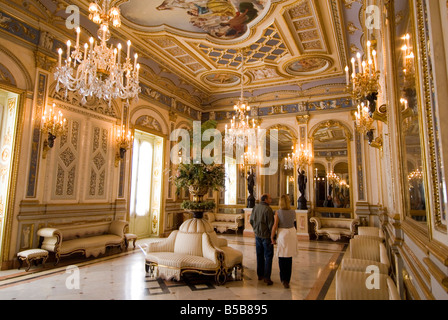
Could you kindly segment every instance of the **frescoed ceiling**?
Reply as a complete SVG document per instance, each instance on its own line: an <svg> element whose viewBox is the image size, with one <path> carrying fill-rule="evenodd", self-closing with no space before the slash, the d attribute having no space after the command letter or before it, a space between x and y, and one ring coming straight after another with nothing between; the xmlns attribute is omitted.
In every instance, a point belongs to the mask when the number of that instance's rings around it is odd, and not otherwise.
<svg viewBox="0 0 448 320"><path fill-rule="evenodd" d="M143 0L129 0L119 3L123 18L123 24L132 29L134 34L144 41L151 49L157 60L167 63L172 71L197 87L211 100L238 92L240 85L242 58L244 59L244 89L253 94L267 93L266 87L286 90L288 86L319 81L344 79L344 69L347 64L349 48L344 20L344 4L340 1L316 0L289 0L285 1L265 0L204 0L200 1L174 0L147 1ZM249 22L242 24L240 17L251 11ZM206 12L198 13L201 9Z"/></svg>
<svg viewBox="0 0 448 320"><path fill-rule="evenodd" d="M193 102L204 111L228 109L240 95L242 70L245 96L253 102L283 101L287 104L297 103L297 98L316 96L340 98L345 95L345 67L353 54L362 49L360 43L363 33L360 16L363 0L133 0L117 0L112 2L121 9L122 26L117 29L112 28L112 43L125 45L127 39L132 40L132 53L139 53L139 62L142 66L141 73L142 83L150 88L154 84L177 91L178 96L184 96L186 102ZM68 15L65 9L72 3L81 9L82 41L95 34L98 26L87 19L90 0L27 0L28 3L39 3L36 7L61 25ZM64 30L59 31L74 38L74 30ZM13 3L24 3L20 0L7 0Z"/></svg>

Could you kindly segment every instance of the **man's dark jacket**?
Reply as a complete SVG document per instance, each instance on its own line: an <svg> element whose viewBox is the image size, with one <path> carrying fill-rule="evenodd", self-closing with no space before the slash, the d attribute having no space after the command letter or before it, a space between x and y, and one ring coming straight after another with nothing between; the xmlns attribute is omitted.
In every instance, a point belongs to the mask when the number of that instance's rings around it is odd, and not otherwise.
<svg viewBox="0 0 448 320"><path fill-rule="evenodd" d="M256 237L267 239L271 239L271 232L274 222L274 213L271 207L265 202L260 202L253 210L250 217L250 223L252 226Z"/></svg>

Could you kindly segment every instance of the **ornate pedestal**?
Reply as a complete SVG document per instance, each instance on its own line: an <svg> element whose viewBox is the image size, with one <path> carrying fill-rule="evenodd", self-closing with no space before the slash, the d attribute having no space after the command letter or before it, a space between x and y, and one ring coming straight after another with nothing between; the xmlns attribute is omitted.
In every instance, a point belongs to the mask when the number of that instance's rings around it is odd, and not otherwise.
<svg viewBox="0 0 448 320"><path fill-rule="evenodd" d="M251 224L250 223L250 217L253 209L251 208L244 208L244 225L243 236L248 237L255 237L253 229Z"/></svg>
<svg viewBox="0 0 448 320"><path fill-rule="evenodd" d="M310 236L309 215L309 210L296 210L296 216L297 234L297 238L300 240L310 240Z"/></svg>

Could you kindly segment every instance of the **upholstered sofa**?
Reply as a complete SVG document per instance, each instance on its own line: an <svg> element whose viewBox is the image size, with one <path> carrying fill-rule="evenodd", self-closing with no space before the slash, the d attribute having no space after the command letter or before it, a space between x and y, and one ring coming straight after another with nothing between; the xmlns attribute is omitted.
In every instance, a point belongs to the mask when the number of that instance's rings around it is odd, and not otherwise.
<svg viewBox="0 0 448 320"><path fill-rule="evenodd" d="M336 300L401 300L396 286L391 277L387 275L383 274L374 275L370 273L355 271L348 271L339 269L336 273L335 280Z"/></svg>
<svg viewBox="0 0 448 320"><path fill-rule="evenodd" d="M112 246L118 246L123 250L125 243L125 230L128 225L127 221L116 220L112 221L97 222L77 224L72 224L55 228L49 227L39 229L37 233L41 240L40 248L55 253L55 265L59 262L60 258L66 256L76 253L81 253L88 257L92 256L96 257L101 254L105 253L107 247Z"/></svg>
<svg viewBox="0 0 448 320"><path fill-rule="evenodd" d="M227 240L218 238L212 226L207 220L194 218L186 221L180 226L179 230L172 231L168 237L159 241L146 244L145 255L145 262L146 272L154 273L154 269L158 270L156 276L168 280L170 279L179 280L184 273L191 272L208 275L213 275L217 284L221 285L225 283L232 272L240 270L242 277L243 267L242 262L243 258L241 252L227 245Z"/></svg>
<svg viewBox="0 0 448 320"><path fill-rule="evenodd" d="M244 216L243 214L236 214L228 213L230 214L220 213L214 213L208 212L204 214L204 215L207 220L217 232L223 233L229 230L233 230L237 232L239 228L243 226Z"/></svg>
<svg viewBox="0 0 448 320"><path fill-rule="evenodd" d="M314 224L314 229L317 240L321 236L327 236L334 241L341 239L341 237L353 238L357 231L357 227L359 224L359 220L355 219L324 218L318 217L310 217L310 222Z"/></svg>

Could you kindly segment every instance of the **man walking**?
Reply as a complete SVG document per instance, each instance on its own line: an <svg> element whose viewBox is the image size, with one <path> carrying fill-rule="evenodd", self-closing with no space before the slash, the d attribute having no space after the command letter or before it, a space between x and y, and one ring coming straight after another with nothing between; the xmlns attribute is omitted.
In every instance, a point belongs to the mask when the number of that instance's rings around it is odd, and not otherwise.
<svg viewBox="0 0 448 320"><path fill-rule="evenodd" d="M263 279L267 285L272 285L273 283L271 279L272 265L274 251L274 247L271 241L271 233L274 222L274 213L270 205L272 200L269 194L265 194L260 198L261 202L254 208L250 217L250 224L252 225L256 239L257 272L259 281Z"/></svg>

